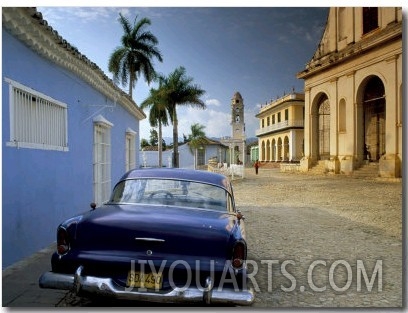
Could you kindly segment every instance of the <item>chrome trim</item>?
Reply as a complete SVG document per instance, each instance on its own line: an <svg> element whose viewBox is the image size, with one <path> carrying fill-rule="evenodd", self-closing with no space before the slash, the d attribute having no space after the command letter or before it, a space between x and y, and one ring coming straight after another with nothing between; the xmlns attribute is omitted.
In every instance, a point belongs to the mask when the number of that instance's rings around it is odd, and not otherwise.
<svg viewBox="0 0 408 313"><path fill-rule="evenodd" d="M79 294L81 290L81 279L83 268L83 266L79 266L74 275L74 281L72 290L77 294Z"/></svg>
<svg viewBox="0 0 408 313"><path fill-rule="evenodd" d="M81 265L74 275L70 274L62 274L51 272L47 272L42 275L39 280L39 287L44 288L70 290L74 292L79 296L84 295L94 295L110 297L120 300L131 300L152 302L165 303L185 303L228 304L242 306L251 305L254 301L254 293L252 288L244 290L236 291L231 288L225 288L221 290L213 287L213 283L211 279L207 277L206 284L206 288L202 289L193 287L185 288L175 288L166 293L160 292L139 291L135 288L125 288L116 284L111 278L103 278L91 276L81 276L83 268Z"/></svg>
<svg viewBox="0 0 408 313"><path fill-rule="evenodd" d="M213 281L212 281L211 277L207 277L206 279L206 283L205 287L203 291L203 300L208 306L211 302L211 298L213 285Z"/></svg>
<svg viewBox="0 0 408 313"><path fill-rule="evenodd" d="M142 237L136 237L135 240L140 241L156 242L165 242L165 240L163 239L154 238Z"/></svg>

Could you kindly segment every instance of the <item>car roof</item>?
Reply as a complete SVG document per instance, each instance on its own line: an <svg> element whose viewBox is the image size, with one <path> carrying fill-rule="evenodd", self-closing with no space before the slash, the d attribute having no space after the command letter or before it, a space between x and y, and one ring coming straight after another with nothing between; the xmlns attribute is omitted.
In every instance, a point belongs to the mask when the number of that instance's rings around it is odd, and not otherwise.
<svg viewBox="0 0 408 313"><path fill-rule="evenodd" d="M212 172L200 170L187 169L173 168L143 168L139 169L135 169L128 172L120 179L122 180L140 178L151 178L174 179L180 179L184 180L191 181L201 182L214 185L221 187L230 191L230 186L228 178L224 175Z"/></svg>

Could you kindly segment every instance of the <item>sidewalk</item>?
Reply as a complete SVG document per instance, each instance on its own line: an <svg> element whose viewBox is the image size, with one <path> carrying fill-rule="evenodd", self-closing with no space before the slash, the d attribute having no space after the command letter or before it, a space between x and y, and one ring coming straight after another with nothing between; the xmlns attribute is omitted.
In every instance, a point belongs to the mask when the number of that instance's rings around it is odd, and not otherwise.
<svg viewBox="0 0 408 313"><path fill-rule="evenodd" d="M55 307L68 292L65 291L46 289L41 289L38 284L38 280L42 273L51 270L51 256L55 248L55 244L52 245L34 254L29 257L10 266L4 269L2 275L2 307Z"/></svg>

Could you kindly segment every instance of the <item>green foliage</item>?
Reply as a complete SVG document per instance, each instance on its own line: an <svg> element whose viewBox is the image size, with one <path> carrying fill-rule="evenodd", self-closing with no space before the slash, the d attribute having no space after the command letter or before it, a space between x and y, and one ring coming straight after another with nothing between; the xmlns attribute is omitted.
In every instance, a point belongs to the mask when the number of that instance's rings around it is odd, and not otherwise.
<svg viewBox="0 0 408 313"><path fill-rule="evenodd" d="M141 149L145 148L145 147L149 146L149 141L148 143L147 139L142 138L140 142Z"/></svg>
<svg viewBox="0 0 408 313"><path fill-rule="evenodd" d="M121 46L115 48L110 57L108 65L108 69L113 75L113 80L117 85L119 82L124 86L129 85L129 94L132 98L132 91L138 78L142 75L148 83L156 79L157 75L153 66L152 60L155 58L162 62L162 56L157 47L158 41L156 37L151 32L145 29L152 23L148 18L143 18L137 21L137 15L132 26L128 19L119 13L119 20L124 32L121 38Z"/></svg>
<svg viewBox="0 0 408 313"><path fill-rule="evenodd" d="M197 123L192 125L191 126L191 134L189 134L188 139L190 149L191 153L193 150L197 149L201 146L206 145L207 141L206 136L204 131L205 127L206 126Z"/></svg>
<svg viewBox="0 0 408 313"><path fill-rule="evenodd" d="M151 129L150 132L150 145L153 146L157 146L158 142L159 138L158 140L158 134L156 130L155 129Z"/></svg>
<svg viewBox="0 0 408 313"><path fill-rule="evenodd" d="M181 105L195 107L193 108L205 109L207 105L199 98L206 92L201 87L195 84L192 84L193 78L187 76L186 71L184 67L178 67L171 73L168 76L158 75L159 87L157 91L157 96L164 104L170 116L173 126L173 167L179 167L178 150L178 125L177 112L176 108Z"/></svg>

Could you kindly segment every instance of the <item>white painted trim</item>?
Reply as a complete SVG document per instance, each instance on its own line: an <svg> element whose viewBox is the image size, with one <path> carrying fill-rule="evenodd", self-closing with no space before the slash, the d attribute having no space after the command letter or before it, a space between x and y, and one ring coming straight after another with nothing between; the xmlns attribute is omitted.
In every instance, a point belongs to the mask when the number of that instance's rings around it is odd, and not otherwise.
<svg viewBox="0 0 408 313"><path fill-rule="evenodd" d="M130 135L135 136L137 135L137 132L132 129L133 128L128 127L126 130L126 133Z"/></svg>
<svg viewBox="0 0 408 313"><path fill-rule="evenodd" d="M103 125L110 128L114 126L114 124L110 122L106 119L100 114L98 115L97 116L93 118L93 122L96 124L105 124Z"/></svg>
<svg viewBox="0 0 408 313"><path fill-rule="evenodd" d="M53 98L33 89L15 81L9 78L5 77L4 80L12 86L16 88L20 89L35 96L39 97L43 99L51 102L66 109L68 108L67 104L64 103Z"/></svg>
<svg viewBox="0 0 408 313"><path fill-rule="evenodd" d="M70 148L66 147L58 146L42 144L33 143L21 142L16 142L18 141L11 142L9 141L5 143L7 147L22 148L37 149L46 150L50 150L68 152Z"/></svg>

